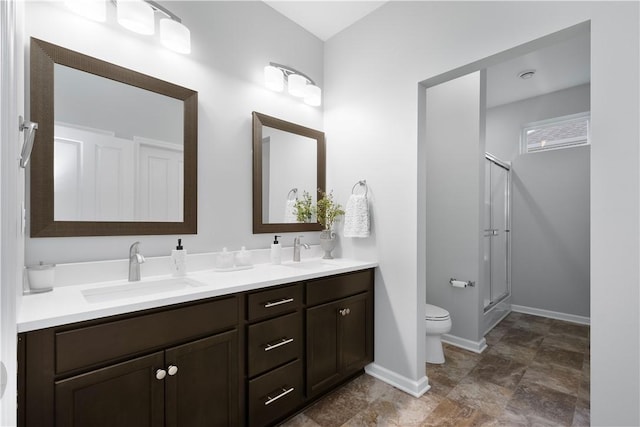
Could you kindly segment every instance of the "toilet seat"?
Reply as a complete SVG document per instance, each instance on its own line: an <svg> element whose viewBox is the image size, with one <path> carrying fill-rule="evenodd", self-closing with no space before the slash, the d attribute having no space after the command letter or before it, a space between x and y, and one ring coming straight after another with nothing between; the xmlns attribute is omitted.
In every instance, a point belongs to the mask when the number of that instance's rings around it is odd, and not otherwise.
<svg viewBox="0 0 640 427"><path fill-rule="evenodd" d="M448 311L440 307L429 304L425 304L425 320L434 321L445 321L450 319L450 315Z"/></svg>

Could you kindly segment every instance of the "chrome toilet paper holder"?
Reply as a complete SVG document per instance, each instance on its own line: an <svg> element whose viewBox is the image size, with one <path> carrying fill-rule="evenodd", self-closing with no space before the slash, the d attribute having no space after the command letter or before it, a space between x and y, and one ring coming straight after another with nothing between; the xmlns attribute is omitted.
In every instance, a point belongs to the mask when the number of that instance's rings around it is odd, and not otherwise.
<svg viewBox="0 0 640 427"><path fill-rule="evenodd" d="M449 278L449 282L453 287L464 288L469 287L473 287L475 286L475 282L471 281L464 281L453 278Z"/></svg>

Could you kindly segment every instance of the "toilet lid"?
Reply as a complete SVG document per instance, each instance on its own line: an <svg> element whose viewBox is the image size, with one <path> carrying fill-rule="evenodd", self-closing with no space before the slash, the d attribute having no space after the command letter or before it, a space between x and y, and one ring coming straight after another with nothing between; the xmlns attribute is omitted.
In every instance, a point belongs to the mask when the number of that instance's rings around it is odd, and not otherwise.
<svg viewBox="0 0 640 427"><path fill-rule="evenodd" d="M429 304L425 304L425 319L432 320L444 320L449 318L449 312L443 308L433 305Z"/></svg>

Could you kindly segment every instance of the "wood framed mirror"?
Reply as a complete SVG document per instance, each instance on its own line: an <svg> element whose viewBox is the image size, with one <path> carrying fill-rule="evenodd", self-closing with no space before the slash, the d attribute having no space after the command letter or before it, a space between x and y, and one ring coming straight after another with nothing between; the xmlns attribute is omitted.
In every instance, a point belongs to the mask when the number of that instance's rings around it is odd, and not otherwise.
<svg viewBox="0 0 640 427"><path fill-rule="evenodd" d="M301 198L305 192L309 193L314 204L325 190L326 162L325 136L323 132L309 128L260 113L252 112L253 130L253 233L279 233L323 230L318 222L297 222L291 210L296 197Z"/></svg>
<svg viewBox="0 0 640 427"><path fill-rule="evenodd" d="M197 234L197 92L32 37L30 53L30 120L39 123L30 163L30 237L187 234Z"/></svg>

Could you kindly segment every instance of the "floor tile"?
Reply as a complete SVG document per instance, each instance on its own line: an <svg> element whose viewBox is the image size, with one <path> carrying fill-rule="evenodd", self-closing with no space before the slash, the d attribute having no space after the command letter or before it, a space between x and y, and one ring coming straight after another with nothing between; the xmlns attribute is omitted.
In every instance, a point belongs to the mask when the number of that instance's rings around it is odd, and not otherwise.
<svg viewBox="0 0 640 427"><path fill-rule="evenodd" d="M589 339L584 337L561 333L549 333L544 339L542 343L543 346L550 346L572 351L583 353L587 352L589 345Z"/></svg>
<svg viewBox="0 0 640 427"><path fill-rule="evenodd" d="M560 333L568 335L573 335L578 337L589 338L590 334L590 328L588 325L584 325L568 322L558 320L554 320L552 326L550 330L551 333Z"/></svg>
<svg viewBox="0 0 640 427"><path fill-rule="evenodd" d="M542 346L533 360L542 363L550 363L571 368L578 370L581 370L583 366L584 354L572 351L556 348L554 347Z"/></svg>
<svg viewBox="0 0 640 427"><path fill-rule="evenodd" d="M492 417L477 410L448 399L444 399L430 414L422 425L424 427L456 427L479 426L486 425L492 421Z"/></svg>
<svg viewBox="0 0 640 427"><path fill-rule="evenodd" d="M509 327L501 324L492 329L485 337L487 345L493 345L499 342L505 334L509 331Z"/></svg>
<svg viewBox="0 0 640 427"><path fill-rule="evenodd" d="M448 394L447 398L469 407L477 409L484 413L494 417L499 416L506 406L514 391L489 382L470 378L465 378Z"/></svg>
<svg viewBox="0 0 640 427"><path fill-rule="evenodd" d="M510 389L515 389L522 376L524 375L526 368L525 364L506 358L487 354L475 368L471 372L469 376L475 379L487 381Z"/></svg>
<svg viewBox="0 0 640 427"><path fill-rule="evenodd" d="M534 349L537 349L541 344L545 336L542 334L527 330L519 329L514 327L509 330L502 338L500 341L507 344L512 344Z"/></svg>
<svg viewBox="0 0 640 427"><path fill-rule="evenodd" d="M490 347L486 352L487 355L493 355L509 359L526 364L530 363L534 358L538 349L525 347L501 341Z"/></svg>
<svg viewBox="0 0 640 427"><path fill-rule="evenodd" d="M364 398L356 396L344 387L323 398L304 412L305 415L318 424L324 427L337 427L342 425L368 406L368 402Z"/></svg>
<svg viewBox="0 0 640 427"><path fill-rule="evenodd" d="M512 412L526 416L530 416L542 418L566 426L572 425L576 404L576 397L536 384L520 384L516 390L507 407Z"/></svg>
<svg viewBox="0 0 640 427"><path fill-rule="evenodd" d="M537 384L577 397L580 389L582 378L582 372L578 370L573 369L551 363L542 363L535 361L527 368L525 375L523 376L520 384Z"/></svg>
<svg viewBox="0 0 640 427"><path fill-rule="evenodd" d="M301 413L281 425L283 427L322 427L314 421L309 418L303 413Z"/></svg>

